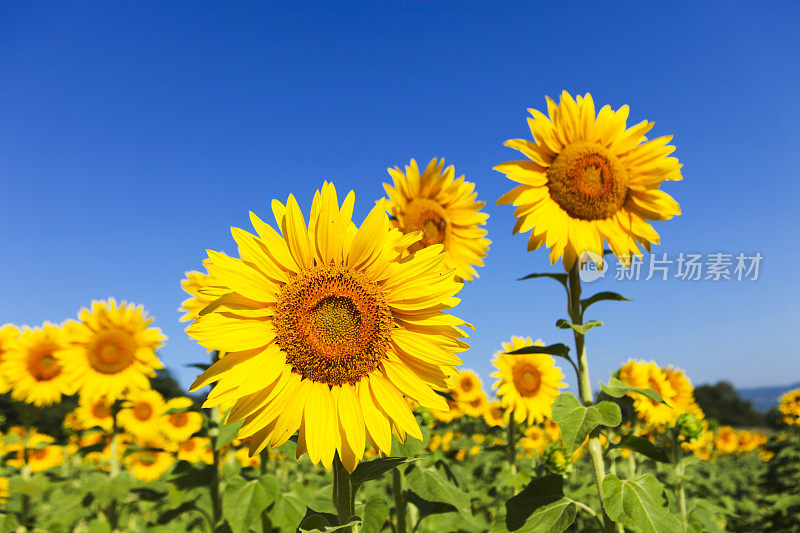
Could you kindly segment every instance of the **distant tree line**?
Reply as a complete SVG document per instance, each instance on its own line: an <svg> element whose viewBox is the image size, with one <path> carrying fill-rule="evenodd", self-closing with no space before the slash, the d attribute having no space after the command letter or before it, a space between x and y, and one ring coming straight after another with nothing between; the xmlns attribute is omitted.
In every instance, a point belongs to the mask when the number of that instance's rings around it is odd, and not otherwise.
<svg viewBox="0 0 800 533"><path fill-rule="evenodd" d="M707 418L716 420L719 424L737 427L777 427L777 420L778 416L777 407L773 407L771 411L765 414L757 410L751 402L742 398L731 383L723 380L713 385L702 385L695 388L694 392L695 398L705 414Z"/></svg>

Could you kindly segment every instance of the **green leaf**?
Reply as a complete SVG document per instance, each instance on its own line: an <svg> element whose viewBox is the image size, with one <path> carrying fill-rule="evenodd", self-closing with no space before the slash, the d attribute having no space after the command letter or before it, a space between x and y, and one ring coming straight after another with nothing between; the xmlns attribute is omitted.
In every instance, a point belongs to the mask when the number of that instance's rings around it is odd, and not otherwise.
<svg viewBox="0 0 800 533"><path fill-rule="evenodd" d="M632 450L658 462L666 463L670 463L670 458L666 449L662 447L656 446L648 439L644 437L631 435L623 435L619 443L611 445L611 449L622 448Z"/></svg>
<svg viewBox="0 0 800 533"><path fill-rule="evenodd" d="M568 277L568 274L539 273L533 273L518 279L518 281L539 278L550 278L555 280L562 284L566 289Z"/></svg>
<svg viewBox="0 0 800 533"><path fill-rule="evenodd" d="M276 476L272 474L265 474L258 480L263 488L267 498L267 506L271 505L277 498L280 492L280 482Z"/></svg>
<svg viewBox="0 0 800 533"><path fill-rule="evenodd" d="M600 292L588 298L581 300L581 307L584 311L591 305L597 302L602 301L631 301L631 300L619 294L614 292L604 291L605 292Z"/></svg>
<svg viewBox="0 0 800 533"><path fill-rule="evenodd" d="M230 424L220 424L219 429L219 433L216 440L215 449L218 450L230 443L235 439L244 422L244 419Z"/></svg>
<svg viewBox="0 0 800 533"><path fill-rule="evenodd" d="M563 329L572 329L578 333L584 335L591 329L595 327L599 327L603 325L603 323L595 320L586 322L585 324L575 324L571 323L564 319L559 319L556 323L556 327Z"/></svg>
<svg viewBox="0 0 800 533"><path fill-rule="evenodd" d="M609 396L616 398L620 398L632 392L641 394L658 403L667 404L660 395L660 394L653 389L632 387L625 384L617 378L612 376L609 381L608 386L600 382L601 389Z"/></svg>
<svg viewBox="0 0 800 533"><path fill-rule="evenodd" d="M545 346L529 346L508 352L508 354L546 354L565 358L569 359L569 347L561 343Z"/></svg>
<svg viewBox="0 0 800 533"><path fill-rule="evenodd" d="M148 488L134 488L129 491L135 494L139 500L144 501L152 501L154 502L163 500L167 497L167 493L158 491Z"/></svg>
<svg viewBox="0 0 800 533"><path fill-rule="evenodd" d="M351 475L351 482L353 486L353 491L357 490L360 485L367 481L378 478L385 473L402 464L411 461L405 457L385 457L359 463Z"/></svg>
<svg viewBox="0 0 800 533"><path fill-rule="evenodd" d="M264 485L258 480L246 480L239 475L228 480L223 495L223 508L224 516L234 533L245 532L249 531L249 525L258 520L261 514L271 502Z"/></svg>
<svg viewBox="0 0 800 533"><path fill-rule="evenodd" d="M192 501L185 501L177 507L160 514L156 522L160 525L166 524L190 511L197 509L196 504Z"/></svg>
<svg viewBox="0 0 800 533"><path fill-rule="evenodd" d="M441 502L453 505L460 514L466 517L471 517L470 497L451 481L435 468L418 466L414 468L406 476L408 486L417 494L423 498L433 502Z"/></svg>
<svg viewBox="0 0 800 533"><path fill-rule="evenodd" d="M374 497L365 503L362 514L363 516L363 528L365 532L380 531L387 520L389 516L390 508L389 504L382 498L378 497Z"/></svg>
<svg viewBox="0 0 800 533"><path fill-rule="evenodd" d="M421 430L423 435L423 440L421 441L408 435L405 443L400 443L395 436L392 437L392 454L397 456L408 457L414 457L423 449L428 440L430 433L430 428L426 426L421 426Z"/></svg>
<svg viewBox="0 0 800 533"><path fill-rule="evenodd" d="M652 474L646 474L633 480L621 480L610 473L602 481L603 504L607 513L611 519L638 532L647 533L662 533L682 530L682 521L676 516L672 515L664 505L663 486Z"/></svg>
<svg viewBox="0 0 800 533"><path fill-rule="evenodd" d="M459 512L454 505L442 502L433 502L423 498L409 489L406 493L407 500L415 506L419 511L419 519L422 520L424 518L433 514L439 514L451 512Z"/></svg>
<svg viewBox="0 0 800 533"><path fill-rule="evenodd" d="M177 488L181 490L186 490L198 487L204 487L208 486L215 475L214 467L210 465L195 466L183 460L177 463L172 472L173 477L168 480Z"/></svg>
<svg viewBox="0 0 800 533"><path fill-rule="evenodd" d="M348 531L353 526L360 526L361 522L360 518L356 516L351 518L347 524L338 525L338 516L330 513L324 513L315 511L311 508L307 508L306 513L297 530L301 533L317 531L324 532L330 532L347 529Z"/></svg>
<svg viewBox="0 0 800 533"><path fill-rule="evenodd" d="M521 533L560 533L564 531L574 522L577 512L577 507L572 499L563 498L548 505L541 507L534 512L526 523L519 531Z"/></svg>
<svg viewBox="0 0 800 533"><path fill-rule="evenodd" d="M617 427L621 422L621 412L618 405L609 401L604 401L587 407L580 404L573 394L566 392L556 398L552 410L552 418L560 427L564 443L569 453L573 452L581 445L592 430L601 425L609 427Z"/></svg>
<svg viewBox="0 0 800 533"><path fill-rule="evenodd" d="M560 475L551 474L533 479L521 492L511 497L505 502L506 516L506 525L509 531L514 531L520 529L534 512L538 509L551 504L563 498L563 479Z"/></svg>

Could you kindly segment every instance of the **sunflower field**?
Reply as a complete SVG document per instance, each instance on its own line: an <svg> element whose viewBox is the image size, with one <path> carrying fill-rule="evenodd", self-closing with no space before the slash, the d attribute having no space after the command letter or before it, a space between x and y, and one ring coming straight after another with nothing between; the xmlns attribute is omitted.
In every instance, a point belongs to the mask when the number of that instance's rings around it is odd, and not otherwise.
<svg viewBox="0 0 800 533"><path fill-rule="evenodd" d="M627 266L661 241L651 224L680 215L680 205L660 186L683 178L671 136L648 139L652 121L628 125L629 107L596 109L592 96L563 94L528 116L531 138L505 141L519 156L494 168L516 184L496 202L515 206L513 233L529 233L527 252L547 247L552 271L525 275L526 283L558 283L564 290L564 302L539 302L554 309L555 326L572 334L573 345L543 341L552 331L511 332L497 343L490 383L461 365L474 326L458 317L459 293L466 283L475 283L491 244L475 186L440 159L390 168L385 198L357 199L373 206L360 225L353 220L355 193L343 194L326 180L305 209L294 196L270 202L269 212L249 213L252 229L230 228L239 256L209 250L200 271L189 271L181 284L190 297L180 304L187 335L199 343L196 381L180 394L155 385L165 364L157 353L167 340L143 306L111 298L91 304L60 324L4 325L0 331L0 390L4 403L0 440L0 532L189 532L355 531L366 532L643 532L800 531L800 388L781 397L779 429L752 431L721 425L704 414L687 373L663 360L625 359L611 376L590 375L588 340L602 322L584 317L597 304L634 305L615 292L583 293L581 270L591 263L600 268L609 254Z"/></svg>

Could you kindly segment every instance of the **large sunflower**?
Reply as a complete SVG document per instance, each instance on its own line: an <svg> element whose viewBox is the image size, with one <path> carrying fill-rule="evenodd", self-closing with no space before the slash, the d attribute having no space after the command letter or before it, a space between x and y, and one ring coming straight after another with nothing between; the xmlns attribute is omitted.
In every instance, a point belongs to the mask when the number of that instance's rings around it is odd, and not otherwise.
<svg viewBox="0 0 800 533"><path fill-rule="evenodd" d="M478 276L474 266L483 266L482 258L486 256L491 241L485 238L487 231L479 226L485 225L488 215L479 211L486 203L476 201L477 193L473 192L475 185L465 180L463 175L456 180L453 165L444 168L444 159L433 158L421 174L414 158L405 169L405 173L398 167L387 169L393 179L394 188L384 182L384 187L390 199L386 207L394 218L396 226L404 233L422 231L422 238L412 246L410 250L417 250L433 244L443 244L446 255L445 268L455 268L458 276L466 281Z"/></svg>
<svg viewBox="0 0 800 533"><path fill-rule="evenodd" d="M651 389L657 392L667 404L656 402L639 393L629 393L633 401L634 408L641 419L650 426L661 426L673 422L677 416L676 411L672 406L680 406L683 400L678 399L678 394L666 372L653 361L648 362L642 361L629 360L617 373L618 378L627 385L638 388ZM679 382L673 374L673 380L682 388L685 384ZM687 402L687 411L692 406Z"/></svg>
<svg viewBox="0 0 800 533"><path fill-rule="evenodd" d="M10 345L9 349L3 354L2 371L10 386L12 399L29 403L39 406L45 406L60 402L62 395L71 395L74 391L74 385L67 377L64 371L66 355L62 354L61 350L65 346L66 336L63 329L46 321L43 326L32 329L25 325L17 341Z"/></svg>
<svg viewBox="0 0 800 533"><path fill-rule="evenodd" d="M91 311L85 308L79 313L80 322L69 322L71 345L65 352L69 354L69 364L65 366L65 372L82 395L92 399L104 396L110 401L122 397L126 391L144 390L150 388L149 378L155 377L155 369L164 368L155 352L165 338L158 327L149 327L153 320L142 307L123 301L119 304L111 297L107 302L93 301Z"/></svg>
<svg viewBox="0 0 800 533"><path fill-rule="evenodd" d="M187 321L199 318L199 312L215 300L227 292L224 287L216 286L211 276L206 273L195 271L189 271L185 273L186 277L181 283L183 290L191 296L183 301L179 310L185 312L179 321Z"/></svg>
<svg viewBox="0 0 800 533"><path fill-rule="evenodd" d="M660 237L647 221L669 219L681 213L677 202L658 188L664 180L681 180L681 165L675 157L667 157L674 149L670 136L649 140L644 136L655 124L645 121L626 129L629 108L625 105L615 112L605 105L596 116L592 95L578 96L576 102L565 90L558 105L547 97L548 117L534 108L529 110L532 116L528 120L533 140L513 139L504 144L519 151L528 159L502 163L494 168L520 184L504 195L496 203L516 205L514 233L531 231L527 250L535 250L545 243L550 249L551 264L562 258L565 269L570 270L580 256L588 250L602 257L604 239L621 262L628 264L632 255L641 257L640 244L649 251L651 243L658 244Z"/></svg>
<svg viewBox="0 0 800 533"><path fill-rule="evenodd" d="M6 393L11 389L2 371L3 365L4 353L10 348L12 344L16 342L20 334L19 330L16 326L7 324L0 326L0 394Z"/></svg>
<svg viewBox="0 0 800 533"><path fill-rule="evenodd" d="M240 438L251 436L250 455L268 446L279 446L299 430L298 457L307 452L313 463L330 467L336 452L350 472L364 455L366 438L380 452L390 454L392 433L404 442L407 434L421 440L422 434L405 396L428 408L446 410L448 404L433 389L446 389L445 379L461 361L454 353L467 349L460 319L444 313L459 301L455 296L463 285L439 269L445 257L441 246L432 246L409 255L407 249L421 238L419 233L405 235L391 227L382 202L378 202L359 229L351 222L354 194L349 193L340 208L334 186L326 182L314 197L308 226L293 195L285 206L274 199L272 207L280 233L251 213L258 237L235 227L232 231L241 259L209 251L208 272L229 290L187 329L187 333L205 347L227 353L196 380L191 391L218 381L204 407L235 401L226 422L245 421L239 432Z"/></svg>
<svg viewBox="0 0 800 533"><path fill-rule="evenodd" d="M512 414L515 422L519 424L526 420L531 424L544 421L552 416L552 406L559 393L559 389L567 386L562 380L564 376L560 368L556 366L552 356L539 354L512 354L506 353L530 346L544 346L540 339L534 344L531 338L512 337L510 343L502 343L503 351L495 352L493 362L498 371L491 376L498 378L492 387L497 389L497 394L505 411L505 418L509 420Z"/></svg>

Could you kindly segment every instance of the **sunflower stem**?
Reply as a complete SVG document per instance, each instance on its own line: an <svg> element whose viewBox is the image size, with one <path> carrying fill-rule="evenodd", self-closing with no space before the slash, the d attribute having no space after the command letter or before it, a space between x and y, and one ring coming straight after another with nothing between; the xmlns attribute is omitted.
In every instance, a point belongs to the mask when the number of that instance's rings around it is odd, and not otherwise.
<svg viewBox="0 0 800 533"><path fill-rule="evenodd" d="M675 488L677 495L682 518L685 523L687 523L687 508L685 484L685 472L684 465L681 461L683 453L680 442L680 433L677 427L673 429L673 459L675 466L678 482Z"/></svg>
<svg viewBox="0 0 800 533"><path fill-rule="evenodd" d="M219 483L221 475L220 460L220 454L217 448L217 441L221 420L218 406L214 406L211 410L212 428L209 432L212 442L212 452L213 460L212 464L214 473L211 477L209 488L210 496L212 503L212 513L214 528L222 521L222 506Z"/></svg>
<svg viewBox="0 0 800 533"><path fill-rule="evenodd" d="M260 452L259 470L262 478L267 474L267 465L269 461L269 453L266 447ZM272 524L267 510L266 508L262 511L261 515L262 533L270 533L272 530Z"/></svg>
<svg viewBox="0 0 800 533"><path fill-rule="evenodd" d="M514 414L512 409L507 426L507 460L511 468L512 474L516 474L516 442L515 427Z"/></svg>
<svg viewBox="0 0 800 533"><path fill-rule="evenodd" d="M406 533L406 500L402 488L402 475L397 467L392 470L393 480L393 493L395 502L396 516L396 526L395 533Z"/></svg>
<svg viewBox="0 0 800 533"><path fill-rule="evenodd" d="M348 523L355 514L355 493L351 481L351 476L342 463L337 453L334 458L333 465L333 476L332 497L334 505L337 509L338 521L340 526ZM354 525L347 529L353 533L357 533L357 527Z"/></svg>
<svg viewBox="0 0 800 533"><path fill-rule="evenodd" d="M605 476L605 467L602 450L602 446L598 435L590 435L588 447L593 464L596 485L603 516L604 530L609 532L614 530L614 523L606 513L603 501L602 482ZM573 330L578 366L578 384L580 399L584 405L592 405L593 403L584 334ZM583 311L580 299L581 293L581 284L578 270L579 266L577 262L569 272L568 280L569 292L568 310L572 323L576 325L583 325Z"/></svg>

